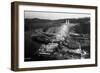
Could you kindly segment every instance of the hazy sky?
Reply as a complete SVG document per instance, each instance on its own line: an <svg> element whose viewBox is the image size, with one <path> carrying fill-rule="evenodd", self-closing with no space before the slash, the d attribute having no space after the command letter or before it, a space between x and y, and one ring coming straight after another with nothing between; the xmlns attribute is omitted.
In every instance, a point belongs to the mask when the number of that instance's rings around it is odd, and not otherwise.
<svg viewBox="0 0 100 73"><path fill-rule="evenodd" d="M24 14L25 16L23 17L28 18L34 18L47 19L53 19L51 20L55 19L59 19L70 18L79 18L86 17L90 17L90 14L85 14L87 13L83 14L85 13L64 13L50 12L43 12L29 11L25 11Z"/></svg>

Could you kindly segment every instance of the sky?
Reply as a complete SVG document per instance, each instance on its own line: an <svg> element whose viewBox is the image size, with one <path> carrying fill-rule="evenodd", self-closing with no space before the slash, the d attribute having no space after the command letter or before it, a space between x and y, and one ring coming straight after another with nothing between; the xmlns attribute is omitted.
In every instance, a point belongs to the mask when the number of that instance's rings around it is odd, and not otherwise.
<svg viewBox="0 0 100 73"><path fill-rule="evenodd" d="M66 12L67 13L62 12L64 13L59 12L61 13L55 12L41 12L37 11L39 12L35 11L24 11L24 17L27 18L31 18L29 19L34 18L47 19L55 20L58 19L71 18L79 18L90 17L90 14L86 13L88 14L84 13L72 13Z"/></svg>

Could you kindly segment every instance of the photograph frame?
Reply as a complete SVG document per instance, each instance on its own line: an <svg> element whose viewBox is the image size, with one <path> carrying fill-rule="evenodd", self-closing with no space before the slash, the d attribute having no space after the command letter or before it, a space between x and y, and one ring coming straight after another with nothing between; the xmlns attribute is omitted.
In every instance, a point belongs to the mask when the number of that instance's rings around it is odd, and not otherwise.
<svg viewBox="0 0 100 73"><path fill-rule="evenodd" d="M11 5L11 70L16 71L21 71L36 70L41 70L54 69L73 68L88 67L92 67L97 66L97 7L95 6L90 6L80 5L76 5L62 4L56 4L46 3L42 3L28 2L22 2L14 1L16 2L12 2ZM46 67L33 67L23 68L19 68L19 60L18 62L19 58L19 46L18 48L19 44L18 41L19 43L19 36L18 38L19 34L19 7L20 5L33 6L35 5L36 6L52 7L54 7L67 8L65 7L70 8L74 8L87 9L91 9L95 10L95 21L94 19L95 23L95 64L90 64L76 65L68 65L56 66L52 66L48 67L50 66Z"/></svg>

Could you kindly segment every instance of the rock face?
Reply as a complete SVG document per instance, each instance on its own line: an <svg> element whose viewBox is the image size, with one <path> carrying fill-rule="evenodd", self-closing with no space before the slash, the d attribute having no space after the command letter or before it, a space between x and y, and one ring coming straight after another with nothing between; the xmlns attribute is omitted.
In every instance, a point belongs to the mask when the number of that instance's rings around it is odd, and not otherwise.
<svg viewBox="0 0 100 73"><path fill-rule="evenodd" d="M43 57L47 56L45 57L60 59L58 58L63 59L76 59L87 58L85 56L89 54L84 50L82 49L80 43L78 42L76 42L74 41L75 42L71 41L69 42L65 41L59 41L55 43L52 42L45 45L44 43L39 49L38 54L40 56L45 56ZM72 45L69 45L70 44Z"/></svg>
<svg viewBox="0 0 100 73"><path fill-rule="evenodd" d="M46 60L55 60L72 59L80 59L85 58L83 59L90 58L90 36L89 38L90 33L84 31L84 32L77 30L77 26L79 30L81 22L77 24L75 21L71 19L69 20L71 21L61 22L61 20L58 24L60 26L57 26L57 19L56 21L49 21L51 20L44 21L47 23L45 24L47 27L47 28L42 26L42 23L39 27L36 25L35 27L35 25L31 27L32 30L28 30L29 28L25 31L25 52L26 52L25 56L26 58L29 57L31 58L31 61L37 61L41 60L39 61ZM39 22L38 21L36 18L35 23ZM86 22L89 20L85 20L84 25ZM74 22L73 21L76 23L71 23L69 22ZM35 29L33 30L32 27L34 27ZM46 24L50 25L48 27ZM78 18L77 21L79 20ZM55 23L56 25L53 24ZM50 26L53 25L55 26ZM42 20L40 21L42 22ZM27 26L29 27L31 26ZM37 28L35 28L36 26ZM27 59L26 61L28 61ZM40 27L41 26L43 27Z"/></svg>

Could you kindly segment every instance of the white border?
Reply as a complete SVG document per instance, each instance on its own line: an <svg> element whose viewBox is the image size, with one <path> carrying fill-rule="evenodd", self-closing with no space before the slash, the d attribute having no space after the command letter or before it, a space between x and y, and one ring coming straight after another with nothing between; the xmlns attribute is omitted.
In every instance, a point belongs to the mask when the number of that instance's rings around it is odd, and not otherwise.
<svg viewBox="0 0 100 73"><path fill-rule="evenodd" d="M18 46L19 52L19 56L18 54L19 60L19 68L28 68L29 66L29 68L33 67L31 68L38 67L43 67L54 66L58 66L67 65L65 66L70 65L76 65L91 64L95 64L95 10L93 9L87 9L73 8L63 8L57 7L59 8L55 7L50 7L36 6L29 6L25 5L27 6L21 5L19 5L19 48ZM61 12L65 12L69 11L71 12L86 13L90 13L91 17L90 15L91 19L91 39L92 37L91 42L91 59L87 59L75 60L63 60L49 61L42 61L28 62L24 62L24 10L30 10L34 11L32 10L39 11L50 11Z"/></svg>

